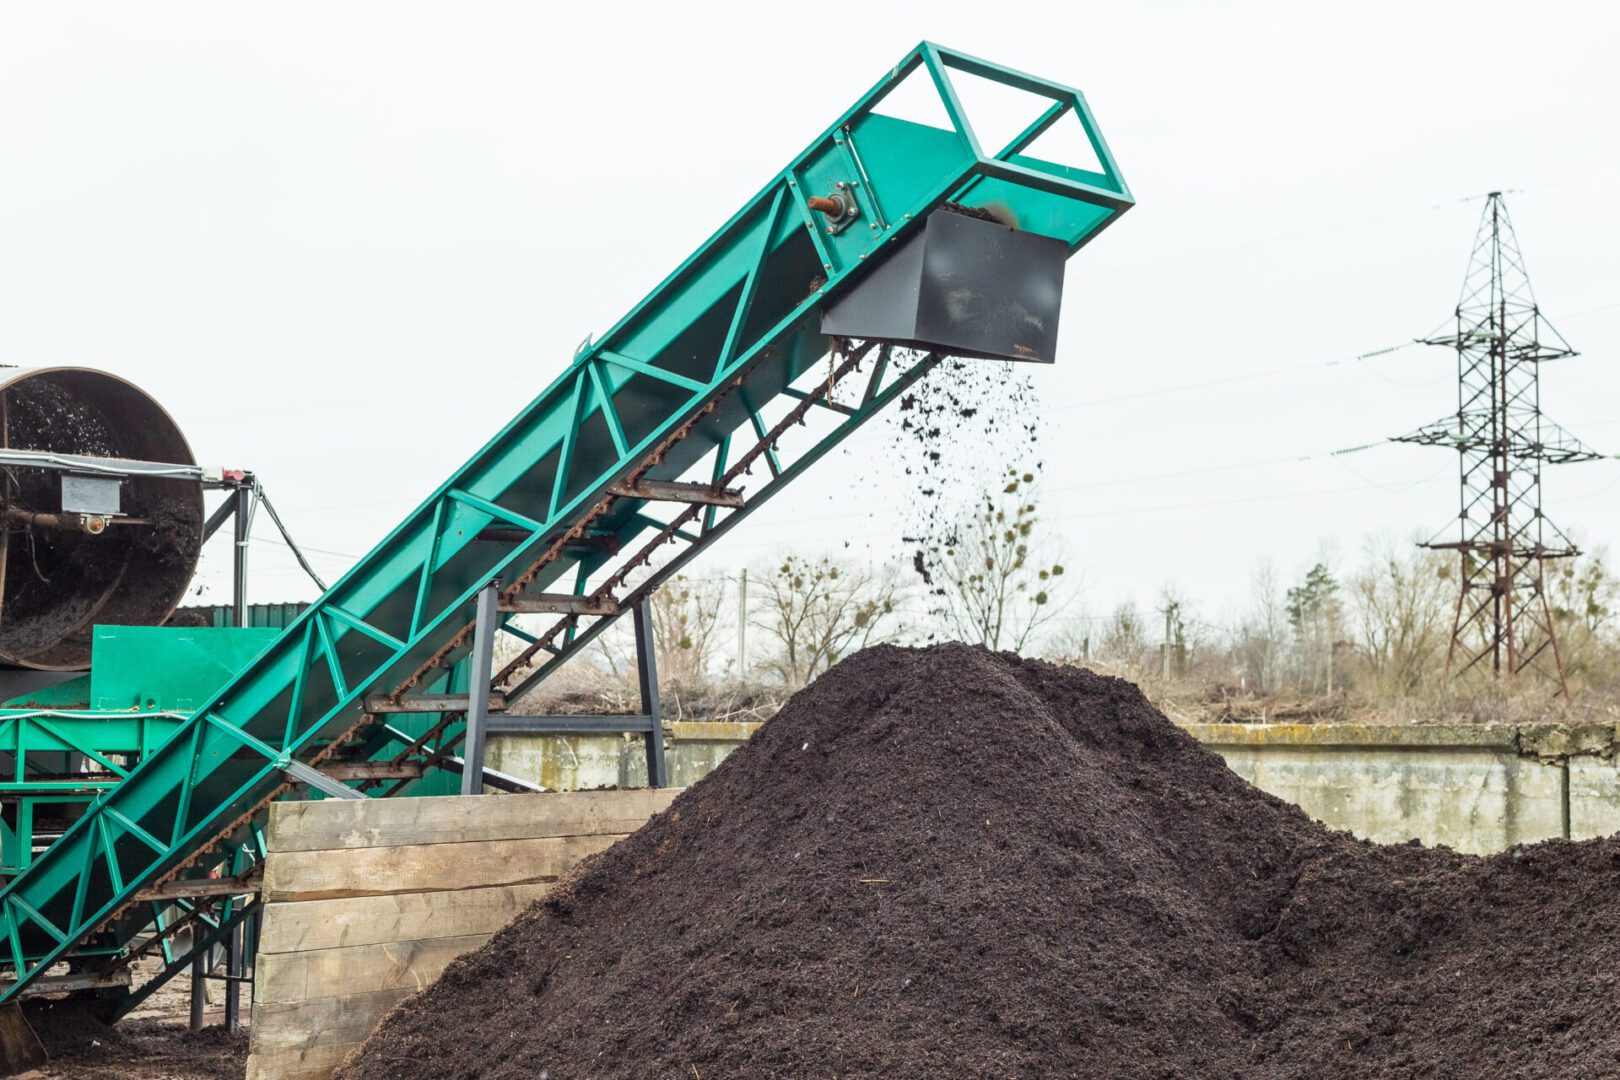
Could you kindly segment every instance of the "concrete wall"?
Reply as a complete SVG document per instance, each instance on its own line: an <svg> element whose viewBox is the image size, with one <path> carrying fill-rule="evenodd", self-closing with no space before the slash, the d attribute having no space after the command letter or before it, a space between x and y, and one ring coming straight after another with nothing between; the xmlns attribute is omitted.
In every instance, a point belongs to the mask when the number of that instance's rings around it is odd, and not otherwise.
<svg viewBox="0 0 1620 1080"><path fill-rule="evenodd" d="M1402 842L1414 838L1477 854L1553 837L1580 839L1620 833L1620 728L1609 725L1476 725L1236 724L1186 726L1197 739L1223 756L1233 770L1262 789L1297 804L1318 820L1378 842ZM553 739L502 736L490 744L490 761L496 769L537 779L557 791L646 784L644 749L639 737L613 736ZM697 781L752 734L758 723L668 723L666 754L674 784L686 786Z"/></svg>
<svg viewBox="0 0 1620 1080"><path fill-rule="evenodd" d="M609 735L576 737L503 735L490 739L485 754L490 769L535 781L554 791L587 790L606 787L643 787L648 783L643 735ZM760 725L756 722L674 722L665 722L666 764L671 786L686 787L705 776L734 749L746 742Z"/></svg>
<svg viewBox="0 0 1620 1080"><path fill-rule="evenodd" d="M1553 837L1584 838L1620 833L1620 728L1603 725L1427 725L1271 724L1267 725L1187 725L1187 729L1252 784L1301 806L1317 820L1378 842L1402 842L1414 838L1477 854ZM646 781L644 750L639 737L613 736L553 739L502 736L490 744L490 763L499 770L534 778L556 790L641 786ZM758 723L668 723L666 754L674 783L685 787L698 780L752 734Z"/></svg>
<svg viewBox="0 0 1620 1080"><path fill-rule="evenodd" d="M1188 725L1189 732L1222 756L1233 770L1262 789L1301 806L1312 817L1370 840L1392 843L1414 838L1472 853L1489 853L1517 844L1557 837L1583 839L1620 832L1620 771L1614 758L1620 735L1614 726L1514 725Z"/></svg>

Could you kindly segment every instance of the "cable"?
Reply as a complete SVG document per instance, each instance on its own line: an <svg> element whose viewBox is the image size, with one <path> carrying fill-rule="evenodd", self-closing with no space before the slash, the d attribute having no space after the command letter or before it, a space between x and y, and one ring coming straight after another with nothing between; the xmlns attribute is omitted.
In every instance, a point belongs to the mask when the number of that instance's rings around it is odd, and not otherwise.
<svg viewBox="0 0 1620 1080"><path fill-rule="evenodd" d="M265 510L302 569L324 594L329 587L316 572L292 538L265 492L261 483L256 478L252 487L257 501L263 504Z"/></svg>
<svg viewBox="0 0 1620 1080"><path fill-rule="evenodd" d="M1303 371L1329 368L1349 363L1360 363L1365 366L1365 360L1390 354L1418 345L1419 341L1411 340L1347 357L1239 374L1220 378L1169 386L1108 398L1077 402L1050 407L1046 412L1053 412L1112 404L1185 391L1202 389Z"/></svg>
<svg viewBox="0 0 1620 1080"><path fill-rule="evenodd" d="M299 545L304 553L343 559L353 563L363 557L349 552L344 552L308 545ZM259 536L250 538L252 542L265 546L273 546L280 550L289 550L287 544L277 536Z"/></svg>
<svg viewBox="0 0 1620 1080"><path fill-rule="evenodd" d="M1041 495L1055 494L1106 487L1145 483L1161 480L1256 468L1279 464L1301 463L1332 458L1356 453L1390 444L1387 439L1376 442L1300 456L1291 456L1225 465L1211 466L1188 470L1049 488L1043 487L1038 489ZM824 520L830 517L870 516L870 511L861 511L849 514L820 516L817 520Z"/></svg>

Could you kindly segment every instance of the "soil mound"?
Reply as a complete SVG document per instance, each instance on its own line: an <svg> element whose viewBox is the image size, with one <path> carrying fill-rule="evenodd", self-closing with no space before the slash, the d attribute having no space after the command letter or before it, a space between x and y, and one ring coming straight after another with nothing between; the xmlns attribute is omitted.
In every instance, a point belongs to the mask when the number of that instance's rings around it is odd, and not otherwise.
<svg viewBox="0 0 1620 1080"><path fill-rule="evenodd" d="M849 658L800 694L710 776L392 1014L341 1075L346 1080L427 1076L614 1080L635 1078L1212 1077L1620 1076L1620 847L1610 841L1543 845L1484 860L1416 846L1378 847L1328 830L1240 780L1123 681L959 645L913 650L879 646Z"/></svg>

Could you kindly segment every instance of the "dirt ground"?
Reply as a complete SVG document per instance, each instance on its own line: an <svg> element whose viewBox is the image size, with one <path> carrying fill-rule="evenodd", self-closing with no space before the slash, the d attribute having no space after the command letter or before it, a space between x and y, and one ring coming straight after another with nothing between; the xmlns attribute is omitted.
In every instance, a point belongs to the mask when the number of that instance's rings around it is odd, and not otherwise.
<svg viewBox="0 0 1620 1080"><path fill-rule="evenodd" d="M20 1074L21 1080L240 1080L246 1074L248 1006L245 987L240 1034L229 1036L223 1026L223 984L209 983L212 996L202 1031L189 1031L190 978L183 975L171 980L130 1016L111 1029L76 1012L60 1016L48 1008L35 1006L30 1019L52 1057L49 1067Z"/></svg>

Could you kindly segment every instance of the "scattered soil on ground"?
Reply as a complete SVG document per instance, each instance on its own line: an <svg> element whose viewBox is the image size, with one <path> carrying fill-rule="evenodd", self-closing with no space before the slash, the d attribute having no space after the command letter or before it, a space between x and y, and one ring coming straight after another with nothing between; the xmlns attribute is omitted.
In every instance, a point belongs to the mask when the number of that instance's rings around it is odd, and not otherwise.
<svg viewBox="0 0 1620 1080"><path fill-rule="evenodd" d="M50 1065L42 1070L24 1075L42 1080L241 1080L244 1074L247 1046L247 1033L232 1036L221 1026L208 1027L196 1032L189 1031L185 1021L127 1021L70 1050L54 1052Z"/></svg>
<svg viewBox="0 0 1620 1080"><path fill-rule="evenodd" d="M341 1075L344 1080L424 1076L614 1080L634 1078L1101 1077L1115 1078L1620 1077L1620 842L1548 843L1483 859L1417 846L1378 847L1329 830L1239 779L1121 680L959 645L914 650L880 646L850 657L792 700L756 737L636 834L584 865L573 879L392 1014Z"/></svg>
<svg viewBox="0 0 1620 1080"><path fill-rule="evenodd" d="M232 1037L222 1025L220 983L210 984L215 999L207 1017L210 1025L195 1033L189 1030L189 979L183 975L167 982L132 1014L113 1027L100 1022L82 1003L34 999L26 1004L27 1018L52 1059L47 1067L18 1075L17 1080L240 1080L244 1076L248 1045L247 1029ZM155 961L142 961L141 978L154 974Z"/></svg>

